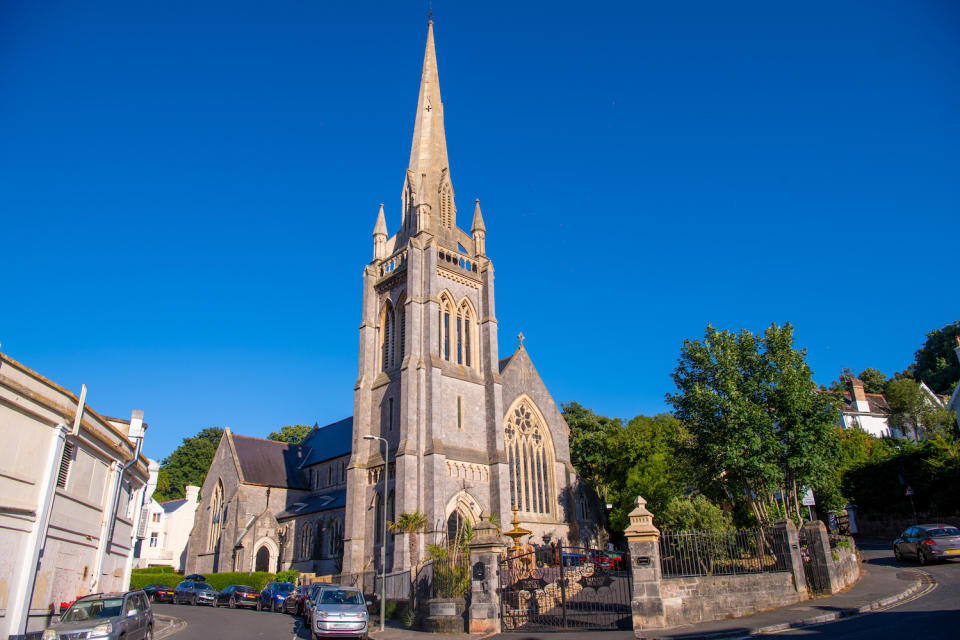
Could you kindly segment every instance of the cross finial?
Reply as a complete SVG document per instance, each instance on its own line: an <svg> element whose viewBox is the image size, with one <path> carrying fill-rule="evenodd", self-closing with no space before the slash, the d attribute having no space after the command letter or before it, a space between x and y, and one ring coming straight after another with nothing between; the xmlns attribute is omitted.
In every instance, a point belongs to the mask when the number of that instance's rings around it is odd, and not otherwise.
<svg viewBox="0 0 960 640"><path fill-rule="evenodd" d="M525 338L522 332L517 335L521 348L523 345L523 343Z"/></svg>

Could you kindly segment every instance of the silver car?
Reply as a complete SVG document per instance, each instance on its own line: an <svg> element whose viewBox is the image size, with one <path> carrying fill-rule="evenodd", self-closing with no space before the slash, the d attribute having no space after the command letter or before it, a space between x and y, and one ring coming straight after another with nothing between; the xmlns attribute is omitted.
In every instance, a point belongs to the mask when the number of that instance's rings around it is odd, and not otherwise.
<svg viewBox="0 0 960 640"><path fill-rule="evenodd" d="M956 558L960 559L960 530L948 524L926 524L907 528L894 542L894 554L897 560L902 560L906 557L915 558L920 565L936 560Z"/></svg>
<svg viewBox="0 0 960 640"><path fill-rule="evenodd" d="M322 587L314 600L311 629L313 639L329 636L349 636L367 639L369 627L369 617L367 609L370 603L365 601L362 593L359 588L340 586Z"/></svg>
<svg viewBox="0 0 960 640"><path fill-rule="evenodd" d="M101 638L113 640L120 638L127 640L153 640L153 613L147 596L142 590L125 593L105 593L88 595L78 599L62 614L59 621L45 630L42 635L42 640L71 640L77 638Z"/></svg>
<svg viewBox="0 0 960 640"><path fill-rule="evenodd" d="M194 605L205 604L216 606L217 591L213 589L210 585L204 582L185 580L178 585L174 591L172 599L172 604L187 603Z"/></svg>

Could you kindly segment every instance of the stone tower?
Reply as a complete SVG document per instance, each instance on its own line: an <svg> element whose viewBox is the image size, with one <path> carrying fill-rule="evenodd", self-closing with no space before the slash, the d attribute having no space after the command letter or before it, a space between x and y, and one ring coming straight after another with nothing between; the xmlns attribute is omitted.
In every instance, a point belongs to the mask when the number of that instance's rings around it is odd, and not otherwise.
<svg viewBox="0 0 960 640"><path fill-rule="evenodd" d="M525 527L560 538L569 533L561 493L569 494L576 481L569 460L566 425L521 345L511 357L499 361L494 295L494 268L485 253L485 227L478 199L475 203L470 235L459 227L446 143L432 20L428 29L410 158L402 189L399 228L390 236L382 204L373 230L373 260L364 268L358 378L355 386L352 455L347 477L343 572L358 572L379 567L383 499L387 500L390 521L402 513L422 512L427 518L425 535L420 535L421 554L426 542L439 542L465 520L474 521L491 513L507 523L512 505L519 502ZM388 570L410 567L409 546L405 534L388 539ZM364 436L384 437L389 443L390 477L384 490L382 443Z"/></svg>

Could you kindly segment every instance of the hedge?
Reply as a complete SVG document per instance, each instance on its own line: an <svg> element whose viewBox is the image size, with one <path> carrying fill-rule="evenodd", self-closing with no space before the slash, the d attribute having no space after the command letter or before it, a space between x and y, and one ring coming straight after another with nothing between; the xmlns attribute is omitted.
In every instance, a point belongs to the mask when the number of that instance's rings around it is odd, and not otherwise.
<svg viewBox="0 0 960 640"><path fill-rule="evenodd" d="M165 565L159 565L155 566L151 566L143 568L136 568L132 569L132 574L145 573L178 573L173 566Z"/></svg>
<svg viewBox="0 0 960 640"><path fill-rule="evenodd" d="M281 578L287 578L291 572L280 573L280 578L275 574L267 572L231 572L204 574L207 583L216 590L220 591L231 585L245 585L250 586L259 591L270 581L285 581ZM150 573L144 572L132 573L130 589L139 589L152 584L162 584L175 588L183 579L183 575L165 572ZM290 581L294 581L296 576L294 575Z"/></svg>

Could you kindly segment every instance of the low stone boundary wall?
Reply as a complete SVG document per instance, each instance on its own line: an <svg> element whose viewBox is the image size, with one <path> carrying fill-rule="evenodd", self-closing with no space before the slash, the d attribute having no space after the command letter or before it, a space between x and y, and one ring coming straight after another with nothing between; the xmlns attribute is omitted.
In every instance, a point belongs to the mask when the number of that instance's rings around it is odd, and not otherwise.
<svg viewBox="0 0 960 640"><path fill-rule="evenodd" d="M801 593L796 589L792 572L780 572L742 575L665 578L660 581L660 595L662 599L665 625L670 627L744 616L764 610L793 604L801 600Z"/></svg>
<svg viewBox="0 0 960 640"><path fill-rule="evenodd" d="M831 550L830 561L833 564L831 586L831 592L836 593L845 589L858 581L861 573L860 560L860 556L851 540L849 548L837 547Z"/></svg>

